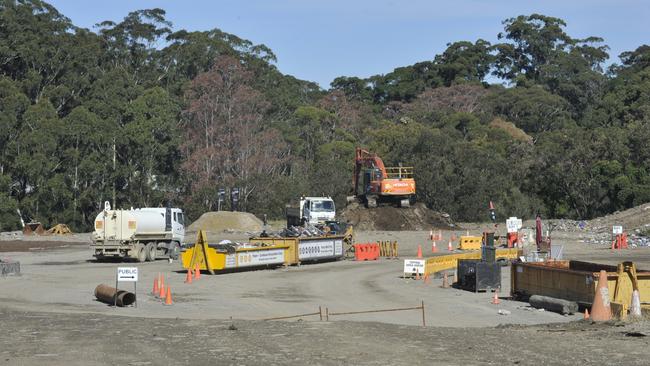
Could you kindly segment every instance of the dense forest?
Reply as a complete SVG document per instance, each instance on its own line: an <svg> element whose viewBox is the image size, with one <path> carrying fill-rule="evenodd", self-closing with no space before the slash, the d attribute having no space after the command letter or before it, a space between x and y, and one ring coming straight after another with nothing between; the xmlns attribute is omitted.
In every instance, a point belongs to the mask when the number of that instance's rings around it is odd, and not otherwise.
<svg viewBox="0 0 650 366"><path fill-rule="evenodd" d="M119 207L161 206L168 202L184 208L192 219L204 211L216 209L218 188L240 187L242 208L253 213L281 217L284 204L302 194L333 195L341 208L349 191L355 145L377 151L389 165L401 163L415 167L419 201L433 209L447 212L457 220L486 220L486 201L495 201L499 215L588 218L650 201L650 46L645 45L621 54L612 66L605 68L609 49L600 37L577 39L566 33L564 20L534 13L505 19L496 45L482 39L450 43L442 54L428 60L364 79L351 76L336 77L329 90L279 72L273 50L217 29L191 32L174 29L161 8L132 12L119 22L103 21L91 30L80 28L49 4L36 0L0 0L0 230L15 229L20 225L16 210L45 224L66 223L76 230L88 230L105 200L116 198Z"/></svg>

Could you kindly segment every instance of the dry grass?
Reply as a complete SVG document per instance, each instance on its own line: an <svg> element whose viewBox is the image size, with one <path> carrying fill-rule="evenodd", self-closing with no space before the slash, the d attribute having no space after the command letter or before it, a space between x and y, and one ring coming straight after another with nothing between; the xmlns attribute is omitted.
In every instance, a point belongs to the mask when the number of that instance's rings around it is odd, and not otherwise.
<svg viewBox="0 0 650 366"><path fill-rule="evenodd" d="M511 122L505 121L499 118L496 118L489 123L489 127L500 129L504 131L510 135L513 139L524 142L528 142L528 143L532 142L533 138L525 133L523 130L517 127Z"/></svg>

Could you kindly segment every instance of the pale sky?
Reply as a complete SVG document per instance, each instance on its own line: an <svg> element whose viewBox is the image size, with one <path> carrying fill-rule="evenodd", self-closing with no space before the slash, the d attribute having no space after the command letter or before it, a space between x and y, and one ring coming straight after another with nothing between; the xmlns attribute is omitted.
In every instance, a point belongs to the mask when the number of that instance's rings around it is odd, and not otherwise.
<svg viewBox="0 0 650 366"><path fill-rule="evenodd" d="M338 76L356 76L362 78L377 74L385 74L398 67L432 59L446 48L446 43L465 40L473 42L481 37L495 44L499 32L503 30L502 21L510 17L539 13L564 19L567 23L566 31L573 38L601 36L610 47L610 62L617 62L620 53L649 43L650 4L643 0L550 0L540 1L506 0L501 1L461 0L448 1L422 0L399 1L393 0L332 0L324 1L302 0L197 0L193 1L151 0L51 0L51 4L72 20L75 25L92 29L94 24L104 20L121 21L130 11L158 7L164 9L175 30L206 30L217 28L257 44L264 44L272 49L278 59L277 66L283 73L319 83L321 87L328 88L331 81Z"/></svg>

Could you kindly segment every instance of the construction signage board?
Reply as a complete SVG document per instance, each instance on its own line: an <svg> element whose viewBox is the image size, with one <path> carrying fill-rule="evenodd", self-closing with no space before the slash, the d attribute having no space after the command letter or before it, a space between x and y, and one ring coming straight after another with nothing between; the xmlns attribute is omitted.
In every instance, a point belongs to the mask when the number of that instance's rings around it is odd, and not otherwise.
<svg viewBox="0 0 650 366"><path fill-rule="evenodd" d="M613 226L613 228L612 233L616 235L618 234L622 234L623 232L623 227L619 225L615 225L617 226Z"/></svg>
<svg viewBox="0 0 650 366"><path fill-rule="evenodd" d="M136 267L118 267L117 270L117 281L122 282L137 282L138 280L138 268Z"/></svg>
<svg viewBox="0 0 650 366"><path fill-rule="evenodd" d="M511 217L506 221L507 231L509 233L513 233L518 232L519 228L520 230L522 226L522 220L517 218L518 217Z"/></svg>
<svg viewBox="0 0 650 366"><path fill-rule="evenodd" d="M327 240L306 240L302 241L298 244L299 254L299 260L304 260L324 258L334 257L343 255L343 243L342 239L331 239Z"/></svg>
<svg viewBox="0 0 650 366"><path fill-rule="evenodd" d="M261 250L245 251L236 253L236 263L234 267L242 267L257 266L275 264L280 264L284 263L284 249L273 249L269 250ZM226 268L233 268L233 262L229 255L226 259Z"/></svg>
<svg viewBox="0 0 650 366"><path fill-rule="evenodd" d="M404 273L406 274L410 274L417 273L424 274L425 266L425 260L423 259L405 259L404 262Z"/></svg>
<svg viewBox="0 0 650 366"><path fill-rule="evenodd" d="M225 258L225 268L233 268L237 267L237 262L236 255L234 254L227 254Z"/></svg>

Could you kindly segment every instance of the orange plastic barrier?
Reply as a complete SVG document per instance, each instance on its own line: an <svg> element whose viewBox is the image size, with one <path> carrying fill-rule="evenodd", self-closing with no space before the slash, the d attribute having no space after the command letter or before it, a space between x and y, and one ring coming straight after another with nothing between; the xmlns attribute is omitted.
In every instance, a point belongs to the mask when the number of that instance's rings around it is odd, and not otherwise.
<svg viewBox="0 0 650 366"><path fill-rule="evenodd" d="M518 233L516 232L512 233L507 233L507 246L508 248L512 248L519 245L518 244L519 240L518 239Z"/></svg>
<svg viewBox="0 0 650 366"><path fill-rule="evenodd" d="M380 248L379 244L375 243L366 243L362 244L354 244L355 254L355 261L376 260L380 257Z"/></svg>
<svg viewBox="0 0 650 366"><path fill-rule="evenodd" d="M611 249L628 249L627 237L627 233L623 233L621 234L617 234L615 239L613 240L612 244Z"/></svg>

